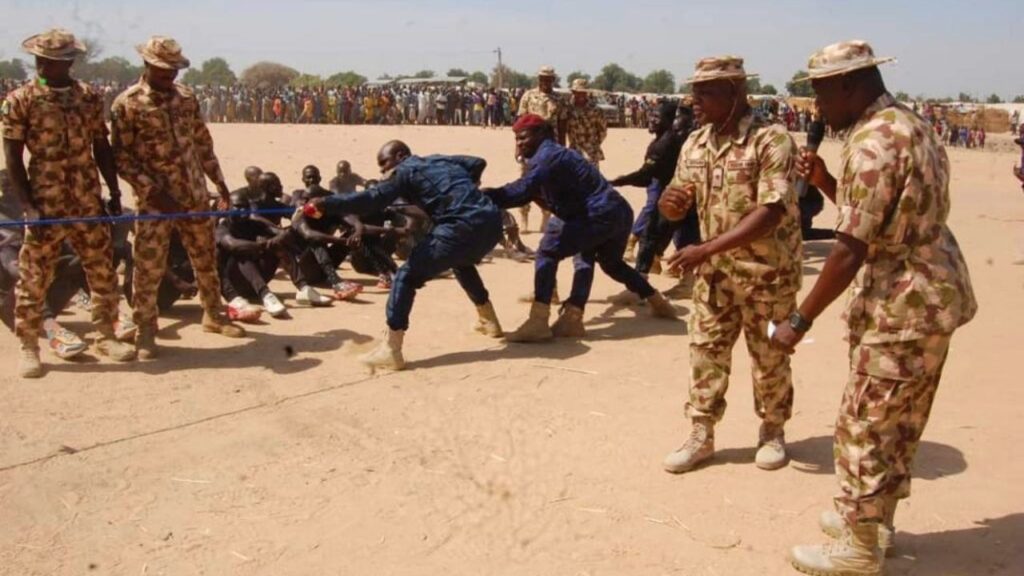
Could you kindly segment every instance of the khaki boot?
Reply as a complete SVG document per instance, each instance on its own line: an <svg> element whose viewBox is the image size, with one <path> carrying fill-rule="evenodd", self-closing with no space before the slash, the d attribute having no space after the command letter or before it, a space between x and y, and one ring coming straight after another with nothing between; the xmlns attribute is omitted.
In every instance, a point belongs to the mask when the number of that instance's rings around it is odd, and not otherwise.
<svg viewBox="0 0 1024 576"><path fill-rule="evenodd" d="M503 331L491 301L482 305L476 306L478 316L477 321L473 324L473 329L481 334L495 338L500 338L504 336Z"/></svg>
<svg viewBox="0 0 1024 576"><path fill-rule="evenodd" d="M638 243L639 237L631 233L628 239L623 258L625 262L635 262L635 250Z"/></svg>
<svg viewBox="0 0 1024 576"><path fill-rule="evenodd" d="M373 371L380 368L398 371L404 369L405 363L402 351L405 331L387 329L381 342L374 350L362 356L359 360Z"/></svg>
<svg viewBox="0 0 1024 576"><path fill-rule="evenodd" d="M44 373L42 365L40 360L39 349L37 342L30 342L22 341L19 354L19 376L22 378L38 378L42 377Z"/></svg>
<svg viewBox="0 0 1024 576"><path fill-rule="evenodd" d="M222 314L205 311L202 320L202 326L204 331L212 333L217 333L230 338L241 338L246 335L246 331L241 327L224 318Z"/></svg>
<svg viewBox="0 0 1024 576"><path fill-rule="evenodd" d="M693 419L691 434L684 445L667 456L663 462L665 470L672 473L681 473L690 471L697 467L700 463L711 458L714 452L714 424L710 418L699 417Z"/></svg>
<svg viewBox="0 0 1024 576"><path fill-rule="evenodd" d="M531 307L530 314L527 320L515 331L506 335L506 339L510 342L537 342L549 340L553 338L553 334L548 324L550 315L550 305L534 302Z"/></svg>
<svg viewBox="0 0 1024 576"><path fill-rule="evenodd" d="M108 357L118 362L125 362L133 360L136 356L136 352L134 348L128 344L122 342L116 337L113 326L108 329L101 330L101 335L96 341L96 348L99 353Z"/></svg>
<svg viewBox="0 0 1024 576"><path fill-rule="evenodd" d="M877 524L878 534L878 545L884 557L892 557L895 553L895 539L894 514L899 501L894 498L886 498L884 505L884 519L882 523ZM841 515L832 508L822 512L819 518L819 526L826 535L836 539L841 538L846 524Z"/></svg>
<svg viewBox="0 0 1024 576"><path fill-rule="evenodd" d="M661 256L657 256L653 259L651 267L649 271L648 270L649 274L654 275L661 274L663 270L661 262Z"/></svg>
<svg viewBox="0 0 1024 576"><path fill-rule="evenodd" d="M686 273L680 277L678 282L671 288L663 292L663 295L670 299L675 300L690 299L692 296L695 278L692 273Z"/></svg>
<svg viewBox="0 0 1024 576"><path fill-rule="evenodd" d="M611 296L608 298L608 302L614 305L621 306L632 306L640 304L642 300L639 295L627 289L619 293Z"/></svg>
<svg viewBox="0 0 1024 576"><path fill-rule="evenodd" d="M518 301L522 303L533 303L535 300L535 293L532 291L519 297ZM552 293L552 296L550 304L555 305L559 305L561 302L558 292L557 287Z"/></svg>
<svg viewBox="0 0 1024 576"><path fill-rule="evenodd" d="M765 470L775 470L785 466L787 461L784 432L782 426L770 425L763 422L760 427L758 447L755 458L755 463L758 468Z"/></svg>
<svg viewBox="0 0 1024 576"><path fill-rule="evenodd" d="M558 317L551 327L551 331L555 338L582 338L586 333L582 318L583 316L583 310L569 303L562 306Z"/></svg>
<svg viewBox="0 0 1024 576"><path fill-rule="evenodd" d="M815 576L877 576L882 574L884 559L878 547L878 528L876 524L862 523L854 526L844 526L842 538L825 545L812 545L796 546L791 550L790 557L792 564L798 571Z"/></svg>
<svg viewBox="0 0 1024 576"><path fill-rule="evenodd" d="M144 360L155 359L159 353L155 340L156 328L155 322L147 326L145 325L139 326L135 342L136 353L139 360Z"/></svg>
<svg viewBox="0 0 1024 576"><path fill-rule="evenodd" d="M654 317L666 319L676 319L678 314L670 302L659 292L656 292L647 299L651 312Z"/></svg>

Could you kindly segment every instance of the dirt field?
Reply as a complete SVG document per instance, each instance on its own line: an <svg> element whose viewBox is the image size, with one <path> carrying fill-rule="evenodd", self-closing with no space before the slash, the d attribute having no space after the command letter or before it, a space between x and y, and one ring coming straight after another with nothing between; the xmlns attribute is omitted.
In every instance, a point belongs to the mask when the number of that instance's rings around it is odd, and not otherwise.
<svg viewBox="0 0 1024 576"><path fill-rule="evenodd" d="M778 472L762 472L753 465L757 429L743 344L736 347L730 409L718 430L716 463L690 475L674 476L661 471L661 458L681 443L687 429L681 413L688 380L686 323L650 320L643 309L614 308L605 299L620 289L599 273L586 319L589 336L581 341L530 346L496 343L468 331L475 311L452 278L434 281L420 293L405 343L409 371L370 377L355 360L382 330L385 293L373 287L375 278L354 276L369 286L358 301L323 310L291 309L292 318L256 325L247 340L233 341L200 332L198 302L181 303L161 323L162 359L119 366L92 356L70 364L43 353L50 373L40 382L15 378L16 339L0 337L0 353L9 359L0 372L0 575L313 575L760 575L791 574L784 554L792 544L821 541L815 520L836 489L831 454L832 426L847 371L839 303L825 313L795 356L796 411L786 430L793 462ZM982 311L956 338L919 456L913 498L898 511L900 557L888 562L889 575L1024 575L1024 445L1019 328L1024 325L1024 198L1009 171L1018 156L1009 149L998 153L952 150L954 210L950 220L969 262ZM233 126L213 126L218 153L232 188L242 184L242 168L251 163L279 173L288 188L298 187L301 167L313 162L329 177L337 160L347 158L363 176L374 175L376 148L388 138L404 138L417 153L470 153L490 160L484 184L497 185L516 176L511 132L470 128ZM497 258L480 268L506 330L519 325L528 309L515 299L532 286L532 266ZM603 171L612 177L639 165L648 136L640 130L611 130ZM805 291L818 274L829 244L806 244ZM63 317L79 333L89 330L84 314ZM294 305L292 285L276 280L275 290ZM839 145L829 142L822 151L834 170ZM636 207L644 191L624 190ZM570 266L561 267L561 283L568 287ZM667 289L673 280L657 276L655 284Z"/></svg>

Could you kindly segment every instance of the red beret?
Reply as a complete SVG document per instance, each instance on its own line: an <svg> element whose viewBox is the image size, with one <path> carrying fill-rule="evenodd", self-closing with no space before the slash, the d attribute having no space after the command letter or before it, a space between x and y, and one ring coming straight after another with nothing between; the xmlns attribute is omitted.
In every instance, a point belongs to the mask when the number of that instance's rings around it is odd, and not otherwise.
<svg viewBox="0 0 1024 576"><path fill-rule="evenodd" d="M543 127L548 125L547 120L536 114L527 114L518 118L512 128L515 133L523 130Z"/></svg>

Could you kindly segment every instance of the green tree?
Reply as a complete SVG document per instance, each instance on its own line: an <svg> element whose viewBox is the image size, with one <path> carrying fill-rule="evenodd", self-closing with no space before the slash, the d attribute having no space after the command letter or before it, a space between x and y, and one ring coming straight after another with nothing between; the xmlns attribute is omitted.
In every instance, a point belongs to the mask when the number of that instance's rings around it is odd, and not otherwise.
<svg viewBox="0 0 1024 576"><path fill-rule="evenodd" d="M237 83L237 78L227 62L224 58L216 57L204 61L201 66L201 75L206 85L227 86Z"/></svg>
<svg viewBox="0 0 1024 576"><path fill-rule="evenodd" d="M324 83L331 86L360 86L366 83L367 78L353 71L346 71L333 74L324 80Z"/></svg>
<svg viewBox="0 0 1024 576"><path fill-rule="evenodd" d="M472 82L477 85L486 86L489 81L487 74L480 71L476 71L468 76L468 81Z"/></svg>
<svg viewBox="0 0 1024 576"><path fill-rule="evenodd" d="M674 76L670 71L662 69L651 71L644 79L642 85L642 91L650 93L661 94L671 94L675 86L675 80Z"/></svg>
<svg viewBox="0 0 1024 576"><path fill-rule="evenodd" d="M297 78L300 74L297 70L279 63L265 61L261 61L245 69L241 74L240 79L242 83L252 86L267 87L277 87L289 84L293 80Z"/></svg>
<svg viewBox="0 0 1024 576"><path fill-rule="evenodd" d="M615 63L610 63L603 67L600 72L594 79L591 87L602 90L617 92L635 92L639 90L642 84L642 80L635 75L626 71L619 65Z"/></svg>
<svg viewBox="0 0 1024 576"><path fill-rule="evenodd" d="M492 86L510 89L521 88L530 88L533 82L532 78L526 74L512 69L506 65L502 64L500 68L497 66L492 70L491 81Z"/></svg>
<svg viewBox="0 0 1024 576"><path fill-rule="evenodd" d="M967 103L972 103L977 101L973 96L969 94L964 92L960 92L957 97L957 101Z"/></svg>
<svg viewBox="0 0 1024 576"><path fill-rule="evenodd" d="M678 89L678 93L688 95L692 94L692 84L688 83L684 83L679 85Z"/></svg>
<svg viewBox="0 0 1024 576"><path fill-rule="evenodd" d="M912 100L909 94L903 91L897 91L894 96L895 96L896 100L902 102L907 102Z"/></svg>
<svg viewBox="0 0 1024 576"><path fill-rule="evenodd" d="M591 80L591 76L581 71L571 71L566 78L567 84L571 86L572 82L576 80L581 78L589 83Z"/></svg>
<svg viewBox="0 0 1024 576"><path fill-rule="evenodd" d="M420 70L413 75L412 78L422 79L426 79L435 77L435 72L431 70Z"/></svg>
<svg viewBox="0 0 1024 576"><path fill-rule="evenodd" d="M997 94L993 93L986 99L986 103L989 104L999 104L1003 103L1003 101Z"/></svg>
<svg viewBox="0 0 1024 576"><path fill-rule="evenodd" d="M804 70L800 70L794 74L791 81L786 83L786 89L790 96L803 97L813 97L814 95L813 89L809 81L798 81L807 77L810 75Z"/></svg>
<svg viewBox="0 0 1024 576"><path fill-rule="evenodd" d="M778 95L778 90L771 84L764 84L761 89L761 93L767 95Z"/></svg>
<svg viewBox="0 0 1024 576"><path fill-rule="evenodd" d="M1013 98L1012 102L1016 104L1024 104L1024 95L1018 95Z"/></svg>
<svg viewBox="0 0 1024 576"><path fill-rule="evenodd" d="M448 70L447 75L449 77L468 77L471 75L464 70L460 68L452 68Z"/></svg>
<svg viewBox="0 0 1024 576"><path fill-rule="evenodd" d="M26 70L24 61L18 58L13 58L12 60L0 61L0 79L16 80L21 81L27 79L28 74Z"/></svg>
<svg viewBox="0 0 1024 576"><path fill-rule="evenodd" d="M293 87L314 87L322 85L325 82L321 76L306 73L302 73L294 78L288 84Z"/></svg>
<svg viewBox="0 0 1024 576"><path fill-rule="evenodd" d="M749 94L763 94L763 89L759 78L747 78L746 82L747 92Z"/></svg>

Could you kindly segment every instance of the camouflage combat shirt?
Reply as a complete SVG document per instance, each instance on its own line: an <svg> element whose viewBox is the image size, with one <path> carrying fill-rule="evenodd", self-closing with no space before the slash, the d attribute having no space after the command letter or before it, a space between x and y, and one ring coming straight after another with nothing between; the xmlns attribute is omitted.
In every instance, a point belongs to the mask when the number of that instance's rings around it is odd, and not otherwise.
<svg viewBox="0 0 1024 576"><path fill-rule="evenodd" d="M102 98L85 83L76 81L67 89L55 89L34 80L9 93L3 104L3 138L23 142L31 155L28 172L31 189L30 196L44 218L94 216L102 213L101 189L97 166L93 156L93 144L95 139L108 137L108 130L103 118Z"/></svg>
<svg viewBox="0 0 1024 576"><path fill-rule="evenodd" d="M839 214L836 231L864 242L869 246L865 262L852 287L846 317L851 332L864 344L911 340L934 334L947 334L974 317L977 307L966 264L956 240L946 223L950 208L949 187L949 163L945 150L926 121L886 93L868 108L849 132L843 149L837 191Z"/></svg>

